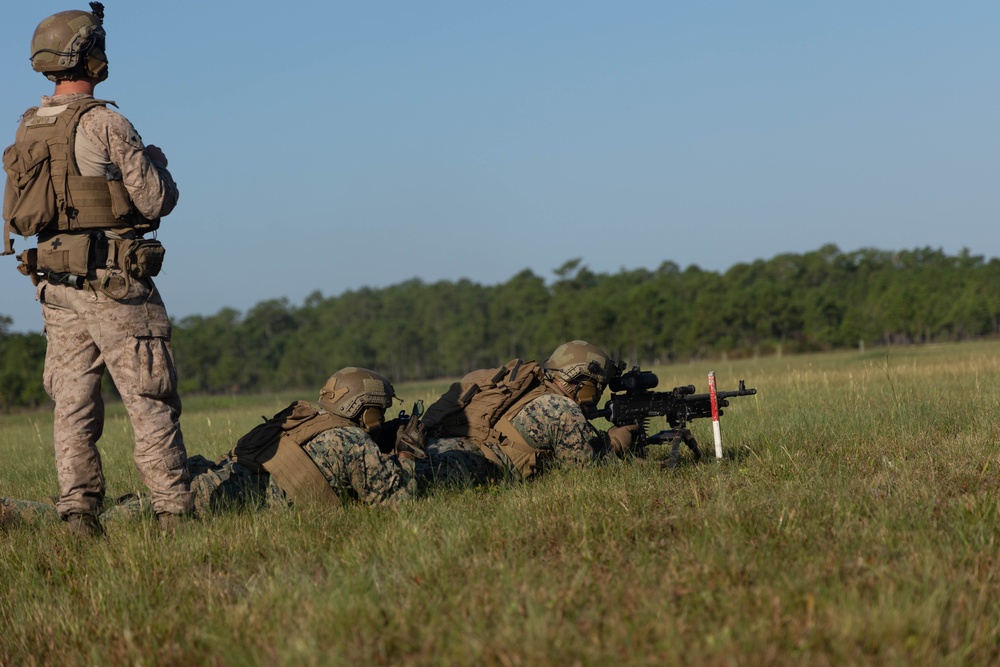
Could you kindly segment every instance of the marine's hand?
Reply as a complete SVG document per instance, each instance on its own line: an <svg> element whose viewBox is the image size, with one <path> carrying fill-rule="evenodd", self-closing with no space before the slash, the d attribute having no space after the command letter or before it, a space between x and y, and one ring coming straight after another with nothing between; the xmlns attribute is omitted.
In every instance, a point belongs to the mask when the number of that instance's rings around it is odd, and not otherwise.
<svg viewBox="0 0 1000 667"><path fill-rule="evenodd" d="M621 457L632 447L639 429L638 424L631 424L613 427L608 432L608 437L611 448Z"/></svg>
<svg viewBox="0 0 1000 667"><path fill-rule="evenodd" d="M165 155L161 149L154 145L147 145L145 148L145 154L154 164L165 169L168 165L168 161Z"/></svg>
<svg viewBox="0 0 1000 667"><path fill-rule="evenodd" d="M423 424L417 417L411 417L404 426L397 431L395 449L397 455L408 454L414 458L425 458L424 448L426 441L426 432Z"/></svg>

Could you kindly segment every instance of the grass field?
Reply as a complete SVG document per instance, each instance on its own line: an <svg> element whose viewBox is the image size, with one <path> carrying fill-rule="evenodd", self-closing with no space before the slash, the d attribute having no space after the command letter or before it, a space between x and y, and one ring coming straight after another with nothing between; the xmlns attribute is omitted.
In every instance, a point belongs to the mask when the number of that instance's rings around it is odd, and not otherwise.
<svg viewBox="0 0 1000 667"><path fill-rule="evenodd" d="M74 541L60 523L0 532L0 665L322 665L328 664L615 665L988 665L1000 662L1000 342L670 366L658 370L663 388L692 383L704 392L706 371L716 370L721 389L732 389L741 377L760 393L736 400L723 418L726 458L665 472L651 460L614 468L555 472L527 485L440 491L395 511L354 506L332 513L280 510L211 516L165 538L149 520L113 524L105 541ZM56 494L49 412L0 416L0 495L36 499ZM183 422L189 452L217 457L260 418L309 393L239 399L187 398ZM142 491L130 457L130 428L119 406L111 406L102 446L110 494ZM443 384L398 387L405 401L433 398ZM711 423L694 425L701 444L711 452Z"/></svg>

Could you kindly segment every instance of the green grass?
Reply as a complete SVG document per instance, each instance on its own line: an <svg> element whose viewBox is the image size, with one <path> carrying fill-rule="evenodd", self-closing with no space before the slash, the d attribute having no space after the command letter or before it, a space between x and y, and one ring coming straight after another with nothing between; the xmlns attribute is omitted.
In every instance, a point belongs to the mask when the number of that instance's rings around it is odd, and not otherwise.
<svg viewBox="0 0 1000 667"><path fill-rule="evenodd" d="M0 664L201 665L341 664L632 665L689 664L728 665L987 665L1000 658L1000 343L973 344L679 365L657 369L663 388L691 382L704 392L706 371L716 370L721 389L731 389L741 377L760 394L735 400L723 419L726 459L665 472L652 460L609 469L557 472L529 484L466 491L442 489L397 511L351 506L330 514L290 510L222 514L194 523L172 538L160 536L150 520L112 524L106 541L78 542L59 523L0 532ZM46 412L0 417L0 495L37 499L57 492L51 452L51 416ZM238 399L186 398L183 425L190 452L213 457L225 452L239 435L299 395ZM110 494L142 491L131 461L131 433L119 406L112 406L102 446ZM447 385L399 386L406 409L418 397L429 401ZM711 424L702 420L694 429L705 451L712 452Z"/></svg>

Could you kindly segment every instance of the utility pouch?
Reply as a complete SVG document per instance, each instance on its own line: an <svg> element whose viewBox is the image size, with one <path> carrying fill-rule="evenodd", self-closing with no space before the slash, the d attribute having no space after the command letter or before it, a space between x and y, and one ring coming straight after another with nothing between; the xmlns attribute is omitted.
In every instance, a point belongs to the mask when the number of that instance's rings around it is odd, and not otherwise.
<svg viewBox="0 0 1000 667"><path fill-rule="evenodd" d="M165 249L159 241L154 239L132 239L119 241L119 250L120 264L123 270L131 276L137 278L155 277L160 273L165 255Z"/></svg>
<svg viewBox="0 0 1000 667"><path fill-rule="evenodd" d="M51 176L51 160L48 142L38 140L12 144L3 151L3 165L8 181L4 199L3 216L14 232L26 237L37 234L57 220L57 199Z"/></svg>
<svg viewBox="0 0 1000 667"><path fill-rule="evenodd" d="M119 178L112 180L108 179L108 186L110 194L112 214L117 219L121 220L132 214L135 210L124 185L119 173Z"/></svg>
<svg viewBox="0 0 1000 667"><path fill-rule="evenodd" d="M88 273L91 252L92 238L90 234L57 234L45 240L38 240L37 257L38 268L57 273L66 273L86 277Z"/></svg>

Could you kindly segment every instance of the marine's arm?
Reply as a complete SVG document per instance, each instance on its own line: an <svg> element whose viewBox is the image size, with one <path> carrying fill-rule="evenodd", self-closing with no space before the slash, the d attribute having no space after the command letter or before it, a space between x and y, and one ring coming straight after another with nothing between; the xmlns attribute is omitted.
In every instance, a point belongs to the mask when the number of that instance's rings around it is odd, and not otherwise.
<svg viewBox="0 0 1000 667"><path fill-rule="evenodd" d="M417 495L417 484L414 459L406 455L399 456L382 454L376 442L361 428L344 427L327 430L309 441L304 448L335 490L355 497L366 505L394 505Z"/></svg>
<svg viewBox="0 0 1000 667"><path fill-rule="evenodd" d="M562 464L579 467L616 462L617 458L610 449L604 434L591 425L578 405L568 398L548 393L528 403L511 421L514 426L535 449L551 449L556 460Z"/></svg>
<svg viewBox="0 0 1000 667"><path fill-rule="evenodd" d="M109 160L121 171L123 183L136 209L147 219L155 219L168 215L175 207L179 194L177 186L167 168L167 161L161 150L156 147L145 147L140 136L130 122L116 111L103 107L96 107L82 116L78 131L93 144L106 150Z"/></svg>

